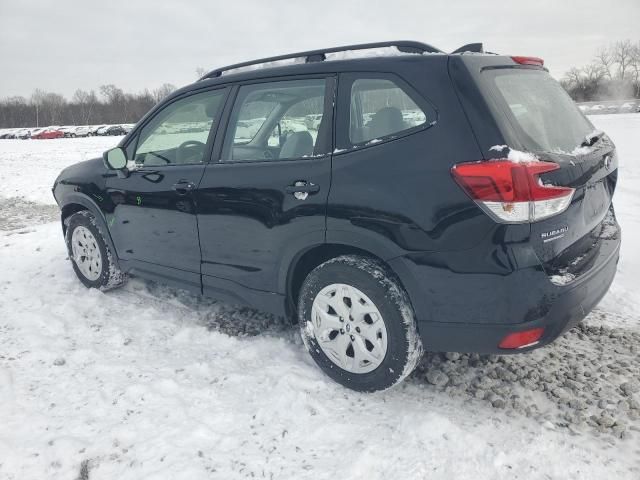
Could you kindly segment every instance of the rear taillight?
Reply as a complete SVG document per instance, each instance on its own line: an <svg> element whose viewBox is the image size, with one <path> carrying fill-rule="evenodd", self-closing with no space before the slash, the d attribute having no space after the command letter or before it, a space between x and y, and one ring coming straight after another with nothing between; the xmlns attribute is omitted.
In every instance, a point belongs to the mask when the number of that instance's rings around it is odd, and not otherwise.
<svg viewBox="0 0 640 480"><path fill-rule="evenodd" d="M530 161L518 163L506 160L492 160L488 161L456 164L452 169L453 176L456 181L479 206L495 220L501 223L525 223L538 221L559 214L568 208L575 190L573 188L544 185L538 175L559 169L559 165L550 162Z"/></svg>
<svg viewBox="0 0 640 480"><path fill-rule="evenodd" d="M543 66L544 64L544 60L540 58L536 57L520 56L512 56L511 59L515 62L519 64L524 65Z"/></svg>

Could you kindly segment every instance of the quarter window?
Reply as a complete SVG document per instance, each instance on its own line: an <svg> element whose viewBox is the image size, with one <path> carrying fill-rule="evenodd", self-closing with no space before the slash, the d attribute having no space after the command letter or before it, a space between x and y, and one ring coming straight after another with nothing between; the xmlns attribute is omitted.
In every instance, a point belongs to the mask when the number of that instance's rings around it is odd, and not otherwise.
<svg viewBox="0 0 640 480"><path fill-rule="evenodd" d="M424 125L428 121L425 113L399 85L389 79L357 79L352 83L350 103L350 120L349 137L352 144L374 142L410 129Z"/></svg>
<svg viewBox="0 0 640 480"><path fill-rule="evenodd" d="M183 164L195 164L203 162L207 142L214 122L218 121L221 105L226 92L222 90L217 90L196 94L176 101L170 104L162 110L141 130L135 156L135 162L139 164L156 166L160 165Z"/></svg>
<svg viewBox="0 0 640 480"><path fill-rule="evenodd" d="M223 152L223 159L229 161L263 161L302 158L324 153L325 144L321 127L325 118L324 112L326 83L326 79L309 79L264 83L241 86L230 121L227 138Z"/></svg>

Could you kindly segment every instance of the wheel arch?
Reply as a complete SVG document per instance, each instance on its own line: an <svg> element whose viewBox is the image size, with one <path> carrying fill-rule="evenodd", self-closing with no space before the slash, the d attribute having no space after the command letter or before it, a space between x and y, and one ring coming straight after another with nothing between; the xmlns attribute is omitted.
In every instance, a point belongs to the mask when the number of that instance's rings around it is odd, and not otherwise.
<svg viewBox="0 0 640 480"><path fill-rule="evenodd" d="M118 255L109 230L107 224L104 214L97 204L89 197L80 193L74 192L64 198L64 202L61 206L61 223L64 236L66 233L66 220L72 215L81 211L89 211L93 214L97 224L104 235L105 239L113 255L114 264L119 267Z"/></svg>
<svg viewBox="0 0 640 480"><path fill-rule="evenodd" d="M309 273L315 268L321 264L331 259L344 255L358 255L372 259L383 265L405 291L409 294L405 284L402 279L401 275L386 261L380 256L368 250L348 244L334 243L323 243L306 249L298 253L294 258L290 264L286 280L286 303L285 307L288 318L294 323L297 323L297 307L298 295L303 282Z"/></svg>

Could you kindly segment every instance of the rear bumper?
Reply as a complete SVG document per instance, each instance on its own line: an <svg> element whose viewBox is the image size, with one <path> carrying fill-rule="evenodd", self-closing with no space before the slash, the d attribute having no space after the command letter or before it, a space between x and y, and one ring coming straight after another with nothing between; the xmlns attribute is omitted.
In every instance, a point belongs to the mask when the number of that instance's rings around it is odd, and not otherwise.
<svg viewBox="0 0 640 480"><path fill-rule="evenodd" d="M619 257L620 241L619 235L616 239L603 241L594 267L570 284L560 286L552 283L541 267L530 267L513 271L510 275L462 274L441 271L435 277L431 267L417 264L415 255L410 259L403 257L392 260L392 267L411 276L407 280L401 275L413 303L424 348L428 351L443 351L508 354L524 352L546 345L584 319L607 292L614 278ZM507 334L540 327L544 327L544 333L539 342L532 346L513 350L500 349L498 345ZM425 281L426 275L437 280ZM456 281L449 280L452 275Z"/></svg>

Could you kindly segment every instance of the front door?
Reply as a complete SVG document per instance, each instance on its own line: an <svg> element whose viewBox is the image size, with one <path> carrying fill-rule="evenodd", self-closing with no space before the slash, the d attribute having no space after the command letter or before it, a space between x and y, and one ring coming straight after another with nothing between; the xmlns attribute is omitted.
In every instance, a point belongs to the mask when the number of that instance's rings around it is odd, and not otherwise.
<svg viewBox="0 0 640 480"><path fill-rule="evenodd" d="M176 280L196 290L200 290L200 252L196 214L195 191L203 175L205 162L213 142L220 112L228 91L217 89L189 95L175 100L157 112L146 124L127 147L135 163L129 170L128 176L114 176L107 181L108 193L115 206L113 215L108 219L110 231L120 259L126 263L129 269L166 281Z"/></svg>
<svg viewBox="0 0 640 480"><path fill-rule="evenodd" d="M229 119L222 150L207 167L197 193L199 230L201 239L203 286L205 293L222 285L228 290L235 284L259 291L281 293L282 268L288 264L284 259L305 246L324 243L325 237L325 216L331 176L332 114L335 81L332 76L255 83L240 86Z"/></svg>

